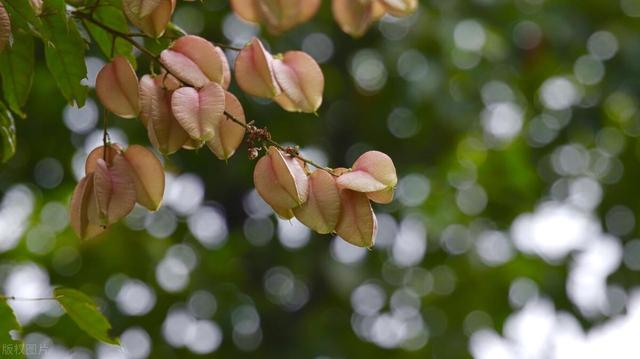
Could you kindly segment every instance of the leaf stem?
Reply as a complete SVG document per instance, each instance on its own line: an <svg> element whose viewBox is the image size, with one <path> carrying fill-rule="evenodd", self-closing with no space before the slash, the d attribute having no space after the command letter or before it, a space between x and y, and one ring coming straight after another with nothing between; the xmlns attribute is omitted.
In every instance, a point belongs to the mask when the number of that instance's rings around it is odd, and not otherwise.
<svg viewBox="0 0 640 359"><path fill-rule="evenodd" d="M12 296L0 295L0 299L18 301L39 301L52 300L56 300L61 297L41 297L29 298Z"/></svg>
<svg viewBox="0 0 640 359"><path fill-rule="evenodd" d="M108 147L110 142L110 138L108 132L108 117L109 113L105 106L103 113L103 161L107 162L107 149Z"/></svg>

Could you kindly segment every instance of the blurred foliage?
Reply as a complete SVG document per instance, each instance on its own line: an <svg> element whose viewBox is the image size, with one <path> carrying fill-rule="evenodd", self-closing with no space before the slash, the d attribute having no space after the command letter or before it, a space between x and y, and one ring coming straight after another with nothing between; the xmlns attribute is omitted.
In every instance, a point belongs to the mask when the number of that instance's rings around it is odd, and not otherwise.
<svg viewBox="0 0 640 359"><path fill-rule="evenodd" d="M542 201L567 201L572 179L595 177L603 196L592 209L599 223L623 245L637 235L637 229L621 230L607 216L616 205L629 209L635 221L640 205L637 196L640 116L638 105L640 5L633 1L567 0L422 0L418 14L405 20L384 19L359 40L344 35L332 21L329 1L324 1L320 12L312 21L278 37L260 33L274 51L302 48L310 33L325 33L333 45L332 56L321 65L326 77L325 99L318 116L286 113L273 104L248 98L231 85L245 107L247 118L267 127L278 141L324 150L332 167L347 166L366 149L382 150L394 159L401 180L413 174L428 178L427 201L412 202L413 191L399 188L399 200L375 210L403 224L384 228L392 238L415 220L426 225L426 255L405 268L394 259L393 246L379 245L355 263L343 263L335 257L332 237L314 234L303 248L292 249L282 245L276 230L266 244L257 246L247 239L246 195L252 190L251 173L253 165L242 148L225 164L206 151L182 151L164 160L168 172L196 174L204 182L204 203L222 211L230 232L223 245L208 249L190 232L186 217L178 214L178 226L167 238L157 239L146 230L155 217L148 217L137 231L122 222L95 241L80 243L69 228L46 235L42 233L43 207L54 200L67 205L76 182L71 160L84 150L86 135L70 131L62 119L67 104L46 67L63 66L55 62L56 54L38 42L32 92L25 106L26 119L16 119L17 149L15 156L0 168L0 194L5 194L16 184L25 184L35 196L35 206L19 243L0 254L0 279L6 279L14 265L32 262L47 271L49 283L77 289L96 299L118 335L130 327L142 327L151 338L151 358L200 357L186 348L175 348L164 339L162 326L170 309L184 307L194 291L205 290L216 296L217 309L211 319L222 329L223 341L213 357L260 357L277 358L325 357L469 358L468 340L474 325L488 326L500 332L506 318L518 308L508 297L515 279L529 277L556 308L573 314L587 328L617 313L586 315L566 294L572 256L555 259L518 251L504 263L490 265L477 253L478 236L493 229L512 239L512 224L522 213L533 212ZM429 340L408 348L385 349L356 335L351 291L366 280L381 286L388 298L417 272L432 280L419 298L419 311ZM220 42L229 42L228 32L241 25L231 17L226 1L179 2L174 21L187 30L202 25L201 36ZM155 306L142 316L127 315L105 291L119 274L144 282L155 292ZM79 330L69 319L53 310L28 324L23 333L42 332L59 345L95 349L96 341ZM185 288L171 293L157 283L157 269L171 247L182 243L193 250L197 260ZM308 301L294 310L278 304L265 289L265 277L275 268L286 268L308 289ZM258 347L243 351L234 339L234 314L242 305L254 306L259 316L261 338ZM585 174L588 170L563 171L558 150L577 150L566 166L582 161L586 152L593 163L597 153L606 152L607 168L601 175ZM144 128L138 121L110 118L110 124L124 131L130 143L148 144ZM637 273L621 264L609 279L609 283L627 289L638 285ZM65 173L61 182L51 185L38 179L47 175L42 159L56 159ZM0 58L4 94L8 94L6 76L32 76L16 71L6 74L6 59ZM446 247L445 232L463 240L460 252ZM599 30L613 36L616 51L607 59L608 36L598 43ZM101 49L92 45L87 54L101 58L111 45L102 40ZM0 155L5 156L15 142L3 138ZM30 249L29 243L41 240L49 243L45 250ZM147 72L149 60L139 56L138 69ZM556 91L544 95L544 88L555 78ZM0 131L13 131L3 115ZM469 319L471 313L482 313L480 324ZM272 217L266 233L281 225ZM499 131L516 126L512 136ZM565 105L568 90L573 98ZM76 86L66 92L84 91ZM2 224L7 232L12 224Z"/></svg>

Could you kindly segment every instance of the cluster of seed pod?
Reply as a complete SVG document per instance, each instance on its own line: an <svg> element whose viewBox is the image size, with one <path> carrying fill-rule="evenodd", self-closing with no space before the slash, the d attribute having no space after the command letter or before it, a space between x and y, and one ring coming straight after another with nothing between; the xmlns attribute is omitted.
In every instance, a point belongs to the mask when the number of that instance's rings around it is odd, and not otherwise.
<svg viewBox="0 0 640 359"><path fill-rule="evenodd" d="M198 36L186 35L177 39L155 59L163 68L159 74L146 74L139 80L133 67L124 56L116 56L99 71L96 80L96 95L107 110L122 118L139 118L146 127L150 143L162 154L169 155L181 149L194 149L206 146L220 159L227 159L234 154L248 132L249 158L259 158L259 148L271 142L269 131L247 124L241 103L228 89L231 82L231 68L223 49ZM319 233L335 233L355 245L369 247L373 245L377 224L370 202L387 203L392 200L397 179L393 163L387 155L376 151L367 152L358 159L350 169L324 169L311 172L296 152L284 152L271 146L255 165L254 180L257 191L280 217L297 219ZM150 210L156 210L161 203L164 186L164 173L158 158L143 147L134 145L123 151L119 146L106 144L88 155L85 175L76 188L72 199L71 218L72 226L80 238L89 238L97 235L130 212L136 201ZM253 96L271 99L287 111L313 113L321 106L325 78L317 62L304 52L292 51L275 55L269 53L259 39L254 38L238 52L233 69L234 77L240 89ZM161 37L175 6L175 0L123 0L123 10L132 23L149 36ZM286 5L286 1L268 2L275 8Z"/></svg>
<svg viewBox="0 0 640 359"><path fill-rule="evenodd" d="M150 142L163 154L171 154L182 148L192 149L201 147L206 144L219 159L228 159L241 143L245 133L245 118L243 109L237 98L227 90L231 80L230 66L223 51L205 39L197 36L187 35L179 38L168 48L161 52L159 60L163 67L163 73L155 75L144 75L139 82L133 68L126 58L118 56L102 68L96 79L96 92L101 102L109 111L123 118L139 117L148 130ZM314 112L321 106L324 86L324 78L319 66L309 55L299 51L291 51L275 56L266 51L259 39L253 38L239 53L235 60L234 74L240 88L250 95L273 99L287 111Z"/></svg>
<svg viewBox="0 0 640 359"><path fill-rule="evenodd" d="M272 146L256 164L253 177L256 190L280 217L287 219L295 217L301 222L318 233L326 234L334 232L351 244L362 247L373 247L377 229L377 222L375 214L369 200L379 203L388 203L392 200L397 178L395 167L391 159L384 153L376 151L369 151L360 156L350 169L341 168L330 170L318 169L310 173L304 162Z"/></svg>
<svg viewBox="0 0 640 359"><path fill-rule="evenodd" d="M275 34L283 32L307 21L315 15L319 8L322 0L231 0L232 7L237 16L247 21L264 24L270 32ZM409 15L417 9L418 0L332 0L332 10L334 18L344 32L354 37L362 36L373 22L377 21L386 13L399 17Z"/></svg>
<svg viewBox="0 0 640 359"><path fill-rule="evenodd" d="M118 221L131 212L136 202L150 210L154 211L158 209L162 201L164 190L165 180L163 168L160 162L153 153L142 146L133 145L124 150L120 146L113 144L106 147L102 146L95 149L88 156L85 165L85 176L80 180L73 193L71 202L70 219L71 225L76 234L81 238L86 239L94 237L100 234L112 224Z"/></svg>

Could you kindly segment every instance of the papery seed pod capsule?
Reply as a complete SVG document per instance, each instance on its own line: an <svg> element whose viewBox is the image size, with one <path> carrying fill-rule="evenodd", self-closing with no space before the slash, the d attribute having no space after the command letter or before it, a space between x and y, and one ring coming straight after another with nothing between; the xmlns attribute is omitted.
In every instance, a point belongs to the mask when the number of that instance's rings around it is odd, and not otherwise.
<svg viewBox="0 0 640 359"><path fill-rule="evenodd" d="M275 101L284 109L288 111L313 113L319 108L322 103L324 84L324 76L319 66L313 58L304 52L298 51L289 51L284 54L281 60L276 59L273 64L274 72L277 82L281 89L281 94L275 97Z"/></svg>
<svg viewBox="0 0 640 359"><path fill-rule="evenodd" d="M384 7L375 0L332 0L332 11L335 20L343 31L353 37L360 37L366 32L370 25L384 15Z"/></svg>
<svg viewBox="0 0 640 359"><path fill-rule="evenodd" d="M181 87L181 81L176 78L172 75L166 72L165 68L162 68L160 75L153 76L154 80L155 80L156 84L165 90L169 91L173 91Z"/></svg>
<svg viewBox="0 0 640 359"><path fill-rule="evenodd" d="M201 142L210 140L215 134L215 128L217 123L223 115L225 104L225 92L223 88L216 83L212 82L198 90L190 87L183 87L177 90L172 94L171 101L171 105L172 111L175 117L190 137Z"/></svg>
<svg viewBox="0 0 640 359"><path fill-rule="evenodd" d="M260 14L258 8L258 0L231 0L230 3L232 9L235 14L242 19L249 22L259 23L261 21Z"/></svg>
<svg viewBox="0 0 640 359"><path fill-rule="evenodd" d="M397 177L395 167L390 157L382 152L376 151L368 151L362 155L355 161L351 171L343 174L338 177L337 182L340 187L367 194L371 200L380 203L389 203L393 198L393 190L397 183Z"/></svg>
<svg viewBox="0 0 640 359"><path fill-rule="evenodd" d="M305 22L315 15L319 8L320 4L320 0L257 0L257 7L261 20L267 27L271 33L277 34L288 30L301 23Z"/></svg>
<svg viewBox="0 0 640 359"><path fill-rule="evenodd" d="M0 53L2 52L8 43L11 35L11 23L10 18L3 4L0 2Z"/></svg>
<svg viewBox="0 0 640 359"><path fill-rule="evenodd" d="M207 141L207 145L218 159L225 160L231 157L242 142L245 134L245 128L239 124L236 123L225 115L224 115L216 122L214 131L215 135L211 140ZM229 92L225 92L225 112L234 117L234 119L242 123L246 123L244 111L240 102L234 95Z"/></svg>
<svg viewBox="0 0 640 359"><path fill-rule="evenodd" d="M377 229L377 220L370 203L366 195L362 193L353 191L346 189L340 190L341 206L340 216L336 228L336 233L344 240L356 246L369 248L374 245Z"/></svg>
<svg viewBox="0 0 640 359"><path fill-rule="evenodd" d="M123 0L123 9L125 14L131 23L147 35L156 38L161 37L164 33L167 26L175 9L176 0Z"/></svg>
<svg viewBox="0 0 640 359"><path fill-rule="evenodd" d="M287 30L299 24L307 21L317 13L320 5L320 0L231 0L231 6L235 14L246 21L264 24L270 32L276 34Z"/></svg>
<svg viewBox="0 0 640 359"><path fill-rule="evenodd" d="M94 173L90 173L81 179L74 190L71 200L70 211L70 224L77 236L82 239L90 239L102 233L106 229L98 225L90 223L89 218L89 211L97 211L96 200L94 190Z"/></svg>
<svg viewBox="0 0 640 359"><path fill-rule="evenodd" d="M123 0L123 6L128 9L128 11L140 18L145 17L149 15L161 4L162 0Z"/></svg>
<svg viewBox="0 0 640 359"><path fill-rule="evenodd" d="M133 68L126 58L122 56L116 56L110 63L105 65L99 72L96 78L96 93L101 102L109 111L122 118L133 118L137 116L139 112L138 79Z"/></svg>
<svg viewBox="0 0 640 359"><path fill-rule="evenodd" d="M150 141L162 154L168 155L173 153L180 149L186 142L190 137L175 118L171 109L171 92L163 88L163 84L168 83L163 74L154 78L150 75L144 75L140 82L140 105L141 109L140 118L147 128Z"/></svg>
<svg viewBox="0 0 640 359"><path fill-rule="evenodd" d="M260 41L254 37L239 53L235 61L234 74L239 87L248 94L257 97L272 98L280 94L280 88L276 80L273 70L273 59L272 54L268 53Z"/></svg>
<svg viewBox="0 0 640 359"><path fill-rule="evenodd" d="M131 145L123 154L132 169L132 177L134 181L136 196L136 200L139 204L152 211L156 210L161 206L165 185L165 174L161 163L155 155L144 147L139 145Z"/></svg>
<svg viewBox="0 0 640 359"><path fill-rule="evenodd" d="M308 180L302 164L300 160L284 154L274 147L270 147L267 154L258 161L254 170L254 184L258 193L274 210L279 215L284 218L288 219L294 217L290 209L300 206L306 202L308 194Z"/></svg>
<svg viewBox="0 0 640 359"><path fill-rule="evenodd" d="M387 12L392 15L397 17L401 17L409 15L415 12L418 6L418 0L379 0L384 7Z"/></svg>
<svg viewBox="0 0 640 359"><path fill-rule="evenodd" d="M187 35L179 38L172 44L170 48L162 51L160 57L161 63L165 66L182 81L192 86L201 87L210 82L215 82L228 89L230 81L230 68L226 57L223 51L204 38L192 35Z"/></svg>
<svg viewBox="0 0 640 359"><path fill-rule="evenodd" d="M89 174L95 171L97 159L102 159L106 161L107 165L111 165L115 156L120 153L122 153L122 148L117 144L110 144L107 148L107 152L105 157L105 147L101 146L94 148L89 154L86 159L85 164L85 174Z"/></svg>
<svg viewBox="0 0 640 359"><path fill-rule="evenodd" d="M339 192L334 176L323 170L316 170L309 176L308 181L309 185L307 201L299 207L293 209L293 213L299 221L315 231L322 234L334 232L340 215L340 210L341 204Z"/></svg>
<svg viewBox="0 0 640 359"><path fill-rule="evenodd" d="M94 181L94 190L97 207L97 218L92 218L89 212L89 222L103 226L108 226L116 222L131 212L135 204L136 198L136 192L134 180L132 176L132 169L128 162L122 154L118 154L113 158L113 163L110 167L103 159L96 160L96 167L93 173Z"/></svg>

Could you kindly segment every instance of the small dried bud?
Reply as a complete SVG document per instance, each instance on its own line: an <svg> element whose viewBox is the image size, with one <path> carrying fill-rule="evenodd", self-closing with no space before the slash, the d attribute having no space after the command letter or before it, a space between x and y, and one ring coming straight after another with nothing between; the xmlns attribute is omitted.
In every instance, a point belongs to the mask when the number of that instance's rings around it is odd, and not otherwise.
<svg viewBox="0 0 640 359"><path fill-rule="evenodd" d="M259 155L259 149L255 147L252 147L248 148L248 159L251 160L255 160Z"/></svg>

